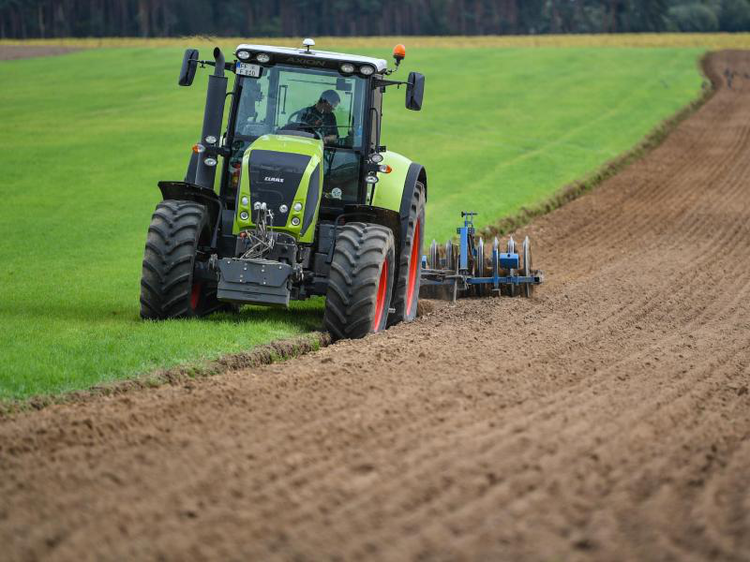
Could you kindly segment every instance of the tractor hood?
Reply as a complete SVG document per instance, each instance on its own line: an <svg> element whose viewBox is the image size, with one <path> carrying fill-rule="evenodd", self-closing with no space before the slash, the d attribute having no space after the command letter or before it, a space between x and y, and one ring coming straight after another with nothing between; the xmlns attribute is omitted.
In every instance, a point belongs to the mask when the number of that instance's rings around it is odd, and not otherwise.
<svg viewBox="0 0 750 562"><path fill-rule="evenodd" d="M250 145L243 155L242 174L237 202L237 214L233 230L235 235L243 230L255 228L255 214L253 210L257 203L265 203L273 213L272 228L292 234L299 242L312 242L314 231L311 227L316 222L321 196L323 180L322 173L323 143L318 139L289 135L263 135Z"/></svg>

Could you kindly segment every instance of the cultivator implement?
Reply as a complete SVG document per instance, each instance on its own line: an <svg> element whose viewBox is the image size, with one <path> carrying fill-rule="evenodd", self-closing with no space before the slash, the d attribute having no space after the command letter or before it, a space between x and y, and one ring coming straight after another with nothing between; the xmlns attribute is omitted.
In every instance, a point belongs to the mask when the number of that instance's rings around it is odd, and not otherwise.
<svg viewBox="0 0 750 562"><path fill-rule="evenodd" d="M491 245L486 244L482 238L475 240L475 229L473 223L474 212L461 212L465 224L457 229L458 242L448 241L443 245L439 245L433 240L428 254L422 257L421 296L432 297L448 295L454 302L457 297L502 295L531 297L535 286L543 282L543 271L533 269L530 242L526 236L519 249L512 235L503 248L496 237Z"/></svg>

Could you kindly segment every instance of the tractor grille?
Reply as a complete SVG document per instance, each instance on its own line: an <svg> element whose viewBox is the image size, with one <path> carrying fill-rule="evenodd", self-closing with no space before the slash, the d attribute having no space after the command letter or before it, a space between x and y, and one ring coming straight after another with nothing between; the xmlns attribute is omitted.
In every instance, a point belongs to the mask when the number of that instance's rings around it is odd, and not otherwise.
<svg viewBox="0 0 750 562"><path fill-rule="evenodd" d="M280 212L281 205L286 205L287 209L291 209L292 203L299 187L301 179L312 157L306 155L256 149L251 151L249 161L249 178L252 209L256 202L265 202L272 211L274 216L272 226L281 227L286 225L289 214Z"/></svg>

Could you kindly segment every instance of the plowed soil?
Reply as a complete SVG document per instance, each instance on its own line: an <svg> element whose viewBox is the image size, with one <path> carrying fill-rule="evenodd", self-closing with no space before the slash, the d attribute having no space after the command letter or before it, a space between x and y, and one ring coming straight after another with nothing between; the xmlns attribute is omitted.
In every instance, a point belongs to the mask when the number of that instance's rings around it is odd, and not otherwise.
<svg viewBox="0 0 750 562"><path fill-rule="evenodd" d="M724 52L709 58L707 70L718 92L657 149L591 193L534 222L527 230L548 280L533 298L465 300L361 341L340 343L286 363L15 415L0 422L0 542L4 559L144 559L609 560L750 560L750 53Z"/></svg>

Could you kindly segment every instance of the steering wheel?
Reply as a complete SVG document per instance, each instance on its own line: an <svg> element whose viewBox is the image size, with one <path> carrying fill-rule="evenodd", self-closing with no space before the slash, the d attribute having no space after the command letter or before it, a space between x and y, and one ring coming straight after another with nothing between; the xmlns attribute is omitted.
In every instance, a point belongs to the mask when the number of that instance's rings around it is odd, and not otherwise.
<svg viewBox="0 0 750 562"><path fill-rule="evenodd" d="M298 119L299 115L305 110L301 109L291 114L286 125L282 126L278 131L289 130L298 130L308 132L314 135L316 139L322 140L324 137L323 133L321 129Z"/></svg>

